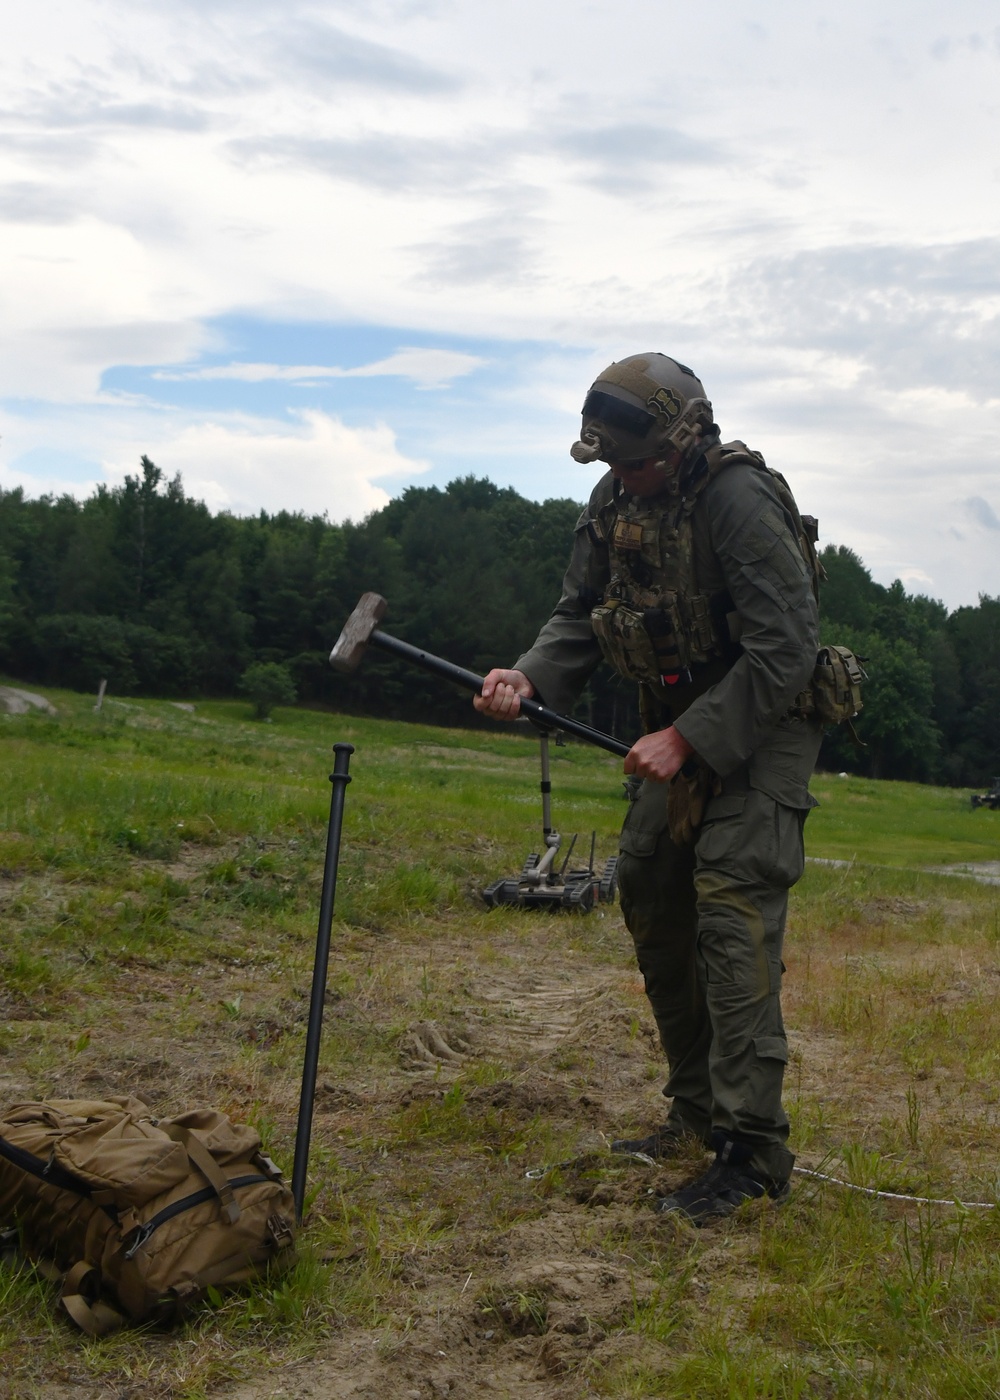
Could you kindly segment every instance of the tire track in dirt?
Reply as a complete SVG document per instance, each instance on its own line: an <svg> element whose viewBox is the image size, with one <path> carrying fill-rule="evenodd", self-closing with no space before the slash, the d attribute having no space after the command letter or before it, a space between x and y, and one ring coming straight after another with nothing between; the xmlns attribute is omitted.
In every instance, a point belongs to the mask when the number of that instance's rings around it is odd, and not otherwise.
<svg viewBox="0 0 1000 1400"><path fill-rule="evenodd" d="M588 975L572 980L536 975L516 981L498 981L480 993L480 1002L485 1009L469 1009L468 1019L479 1028L483 1050L507 1056L514 1049L519 1049L523 1058L525 1051L535 1063L552 1055L585 1035L591 1037L596 1020L604 1022L612 1018L618 1004L622 979L618 971Z"/></svg>
<svg viewBox="0 0 1000 1400"><path fill-rule="evenodd" d="M315 1356L283 1368L280 1376L223 1391L227 1400L435 1400L573 1400L590 1390L580 1371L598 1351L613 1356L647 1345L621 1328L654 1287L628 1254L620 1254L603 1239L606 1232L641 1236L654 1222L636 1224L635 1200L648 1192L646 1176L623 1166L615 1189L595 1196L593 1181L576 1181L486 1243L476 1223L449 1255L427 1264L419 1285L408 1299L406 1328L377 1330L352 1326L330 1338ZM495 1061L507 1068L504 1082L470 1086L466 1096L473 1105L485 1103L528 1118L540 1108L549 1123L580 1121L580 1151L597 1135L594 1123L606 1119L597 1097L613 1084L618 1093L634 1095L649 1051L644 1041L628 1038L637 988L634 974L621 968L490 968L469 1001L446 1020L413 1022L400 1046L408 1080L418 1099L427 1085L437 1093L477 1061ZM572 1088L558 1058L578 1051L594 1052L597 1060Z"/></svg>

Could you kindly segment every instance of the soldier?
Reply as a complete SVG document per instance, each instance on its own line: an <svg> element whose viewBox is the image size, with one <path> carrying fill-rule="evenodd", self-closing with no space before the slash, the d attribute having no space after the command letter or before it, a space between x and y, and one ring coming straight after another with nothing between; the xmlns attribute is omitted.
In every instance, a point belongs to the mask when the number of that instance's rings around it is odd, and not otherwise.
<svg viewBox="0 0 1000 1400"><path fill-rule="evenodd" d="M491 669L474 705L494 718L516 718L521 696L542 698L553 709L568 710L602 656L621 674L638 682L644 733L623 762L633 792L621 835L618 874L621 904L669 1067L667 1120L647 1138L614 1142L611 1148L667 1158L693 1137L716 1152L708 1170L659 1204L697 1224L733 1212L745 1199L785 1200L793 1161L780 1093L788 1049L779 1004L788 890L803 874L803 823L814 802L807 789L822 735L807 696L818 646L814 531L805 527L785 482L739 441L722 445L704 389L690 368L653 352L615 362L596 379L585 400L580 440L570 449L575 461L608 464L580 518L561 599L530 650L509 669Z"/></svg>

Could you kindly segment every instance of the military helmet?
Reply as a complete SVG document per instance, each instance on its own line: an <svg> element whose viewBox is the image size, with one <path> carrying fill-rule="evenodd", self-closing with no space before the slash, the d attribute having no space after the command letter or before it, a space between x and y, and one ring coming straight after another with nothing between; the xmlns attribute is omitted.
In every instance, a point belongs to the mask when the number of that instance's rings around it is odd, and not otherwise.
<svg viewBox="0 0 1000 1400"><path fill-rule="evenodd" d="M696 428L708 429L712 424L712 408L701 382L688 367L663 354L652 352L629 356L605 369L592 384L583 405L581 438L569 449L576 462L587 463L600 459L611 463L666 457L673 447L684 458L698 441Z"/></svg>

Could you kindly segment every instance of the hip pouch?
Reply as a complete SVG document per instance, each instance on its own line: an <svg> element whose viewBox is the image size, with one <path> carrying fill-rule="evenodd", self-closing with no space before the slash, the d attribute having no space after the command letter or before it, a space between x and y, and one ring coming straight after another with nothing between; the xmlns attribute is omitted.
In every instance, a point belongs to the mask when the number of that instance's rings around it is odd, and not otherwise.
<svg viewBox="0 0 1000 1400"><path fill-rule="evenodd" d="M861 684L868 679L860 660L849 648L841 646L825 646L820 648L809 689L804 693L807 698L805 711L815 715L824 725L836 725L853 719L862 709Z"/></svg>

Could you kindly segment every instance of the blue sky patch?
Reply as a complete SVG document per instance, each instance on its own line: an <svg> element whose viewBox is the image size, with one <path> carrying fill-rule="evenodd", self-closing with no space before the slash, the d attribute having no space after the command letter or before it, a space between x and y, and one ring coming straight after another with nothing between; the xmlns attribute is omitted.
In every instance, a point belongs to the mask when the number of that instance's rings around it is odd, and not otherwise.
<svg viewBox="0 0 1000 1400"><path fill-rule="evenodd" d="M567 456L577 428L577 396L581 403L592 371L588 355L550 343L435 334L404 328L278 321L230 316L205 326L211 350L189 363L109 367L100 381L104 394L137 397L167 413L224 414L294 423L304 412L319 411L360 430L386 423L394 432L400 453L431 464L412 480L441 487L458 475L485 475L534 499L563 494L584 500L593 482ZM539 378L538 364L557 357L565 366L580 363L580 379L570 412L553 403L550 390Z"/></svg>

